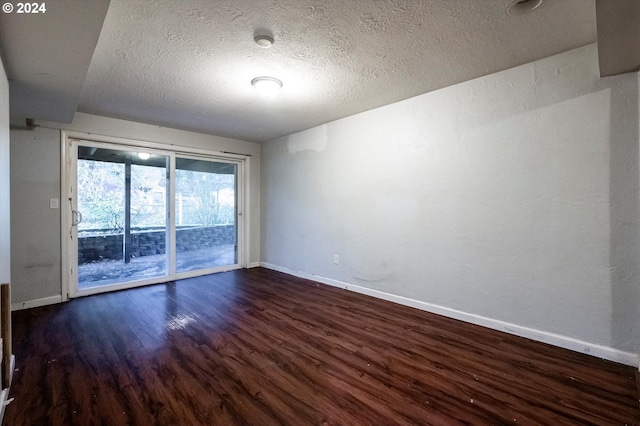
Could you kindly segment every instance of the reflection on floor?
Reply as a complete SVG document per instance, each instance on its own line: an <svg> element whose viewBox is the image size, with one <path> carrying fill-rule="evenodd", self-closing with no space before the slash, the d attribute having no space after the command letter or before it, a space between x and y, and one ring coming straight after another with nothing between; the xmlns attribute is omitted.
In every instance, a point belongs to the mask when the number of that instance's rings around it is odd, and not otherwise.
<svg viewBox="0 0 640 426"><path fill-rule="evenodd" d="M79 265L78 270L78 286L80 290L104 285L152 278L166 275L167 261L165 254L132 258L130 263L126 264L120 260L105 260ZM235 245L229 244L188 251L178 252L176 262L176 271L183 272L212 268L236 264Z"/></svg>
<svg viewBox="0 0 640 426"><path fill-rule="evenodd" d="M251 268L76 299L65 303L13 312L13 339L18 368L15 372L4 424L13 426L158 425L202 426L272 425L640 425L635 368L422 311L413 308L261 268Z"/></svg>

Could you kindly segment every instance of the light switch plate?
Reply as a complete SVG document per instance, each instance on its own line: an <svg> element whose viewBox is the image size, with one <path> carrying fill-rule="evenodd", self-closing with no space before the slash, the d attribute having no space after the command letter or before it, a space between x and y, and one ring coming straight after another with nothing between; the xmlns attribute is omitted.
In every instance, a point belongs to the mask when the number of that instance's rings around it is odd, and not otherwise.
<svg viewBox="0 0 640 426"><path fill-rule="evenodd" d="M51 199L50 200L50 209L58 209L59 207L59 199L53 198Z"/></svg>

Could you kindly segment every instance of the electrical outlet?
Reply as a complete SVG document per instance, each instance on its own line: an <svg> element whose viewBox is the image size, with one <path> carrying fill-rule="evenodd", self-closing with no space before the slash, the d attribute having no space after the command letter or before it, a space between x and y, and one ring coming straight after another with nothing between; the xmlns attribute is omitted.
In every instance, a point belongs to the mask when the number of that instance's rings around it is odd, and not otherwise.
<svg viewBox="0 0 640 426"><path fill-rule="evenodd" d="M53 198L51 199L50 200L50 209L58 209L59 207L59 199Z"/></svg>
<svg viewBox="0 0 640 426"><path fill-rule="evenodd" d="M339 255L335 254L334 253L333 262L334 264L338 265L339 263Z"/></svg>

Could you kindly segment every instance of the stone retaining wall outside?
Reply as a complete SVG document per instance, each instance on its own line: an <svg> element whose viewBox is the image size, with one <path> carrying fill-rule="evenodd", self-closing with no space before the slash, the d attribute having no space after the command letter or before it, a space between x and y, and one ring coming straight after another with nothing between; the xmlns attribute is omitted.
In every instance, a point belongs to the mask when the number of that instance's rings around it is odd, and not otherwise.
<svg viewBox="0 0 640 426"><path fill-rule="evenodd" d="M220 225L222 226L186 228L176 229L176 245L178 251L187 251L222 245L235 244L236 240L235 225ZM123 260L123 234L104 235L83 237L78 237L78 263L83 264L106 259ZM132 232L132 257L138 257L165 253L165 231L144 231L140 232Z"/></svg>

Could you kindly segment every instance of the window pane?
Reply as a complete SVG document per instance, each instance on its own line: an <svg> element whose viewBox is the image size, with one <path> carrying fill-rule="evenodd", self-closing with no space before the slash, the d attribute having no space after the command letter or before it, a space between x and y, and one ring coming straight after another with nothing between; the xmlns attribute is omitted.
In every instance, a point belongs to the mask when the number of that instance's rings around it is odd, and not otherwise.
<svg viewBox="0 0 640 426"><path fill-rule="evenodd" d="M176 272L183 272L237 264L236 241L237 236L236 221L236 165L211 161L176 158L176 165Z"/></svg>
<svg viewBox="0 0 640 426"><path fill-rule="evenodd" d="M113 284L117 284L164 276L168 274L166 250L167 224L166 192L167 188L167 156L154 155L142 158L137 152L84 146L78 146L77 185L78 209L83 219L78 225L78 289Z"/></svg>

